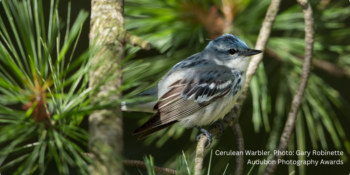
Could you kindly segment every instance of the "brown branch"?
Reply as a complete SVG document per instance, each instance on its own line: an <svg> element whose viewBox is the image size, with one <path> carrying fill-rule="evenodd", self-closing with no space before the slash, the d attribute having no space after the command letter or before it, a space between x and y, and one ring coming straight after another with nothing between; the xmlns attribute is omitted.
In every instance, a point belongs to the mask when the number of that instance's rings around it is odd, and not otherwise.
<svg viewBox="0 0 350 175"><path fill-rule="evenodd" d="M236 140L236 142L237 150L240 151L244 152L244 143L243 134L240 126L238 122L233 122L231 126L232 126L233 132L235 136ZM243 170L244 160L244 156L243 154L241 155L236 155L236 160L235 175L241 175Z"/></svg>
<svg viewBox="0 0 350 175"><path fill-rule="evenodd" d="M123 166L126 167L136 167L140 168L147 169L146 165L143 161L135 160L124 160L123 162ZM176 175L177 171L173 169L168 168L164 168L156 166L154 166L155 171L157 174L172 175ZM94 158L94 154L90 153L83 153L87 156L93 159Z"/></svg>
<svg viewBox="0 0 350 175"><path fill-rule="evenodd" d="M279 7L281 0L272 0L272 1L269 7L263 23L262 28L261 28L255 48L256 49L264 51L271 32L272 27L274 23ZM250 62L247 72L247 79L245 84L244 91L242 91L246 93L249 87L250 82L252 77L255 73L258 67L258 66L262 60L263 56L263 54L259 54L255 56L254 56Z"/></svg>
<svg viewBox="0 0 350 175"><path fill-rule="evenodd" d="M293 99L291 109L288 115L287 121L282 134L278 148L279 151L285 151L286 149L294 128L295 122L297 116L307 83L310 73L311 61L312 63L314 36L314 22L312 14L313 14L312 9L310 5L307 0L296 0L301 6L303 10L304 15L305 27L305 57L303 66L303 70L300 81L299 86ZM278 164L269 164L266 168L264 174L269 175L273 174ZM283 158L283 155L276 154L272 159L276 161L279 159Z"/></svg>
<svg viewBox="0 0 350 175"><path fill-rule="evenodd" d="M198 140L196 151L195 164L194 171L195 169L194 175L200 175L202 174L203 164L205 148L207 141L208 143L208 138L204 135L202 135L199 141Z"/></svg>
<svg viewBox="0 0 350 175"><path fill-rule="evenodd" d="M123 166L126 167L136 167L140 168L147 169L146 165L143 161L135 160L124 160L123 162ZM157 174L172 175L176 175L178 172L176 170L168 168L164 168L156 166L154 166L154 169Z"/></svg>
<svg viewBox="0 0 350 175"><path fill-rule="evenodd" d="M133 35L124 29L123 28L119 28L119 33L117 37L118 41L119 41L125 44L126 43L130 44L131 45L140 47L142 49L146 50L150 50L151 46L149 42L143 40L137 36L135 35Z"/></svg>
<svg viewBox="0 0 350 175"><path fill-rule="evenodd" d="M233 126L237 126L238 120L243 103L246 98L246 93L247 93L252 76L254 75L259 64L262 60L263 54L260 54L253 57L249 64L246 76L248 76L242 93L238 99L234 108L230 112L223 120L224 127ZM272 0L272 1L268 9L258 37L255 49L258 49L264 51L273 25L278 11L281 0ZM199 154L204 152L205 145L209 139L203 135L199 141L197 146L196 155L196 163L195 168L197 167L199 169L195 169L195 172L202 172L204 154ZM243 169L243 157L240 161L236 161L236 172L241 172ZM219 126L214 126L209 131L213 137L220 132ZM243 134L235 135L237 144L241 144L242 148L238 147L238 149L243 149L243 137L239 136ZM238 131L234 128L233 129L234 131Z"/></svg>

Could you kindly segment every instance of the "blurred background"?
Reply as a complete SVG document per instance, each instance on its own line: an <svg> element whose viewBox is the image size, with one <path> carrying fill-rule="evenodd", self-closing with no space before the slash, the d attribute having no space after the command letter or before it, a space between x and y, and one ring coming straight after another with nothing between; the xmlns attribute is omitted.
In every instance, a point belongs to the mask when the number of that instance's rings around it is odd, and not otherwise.
<svg viewBox="0 0 350 175"><path fill-rule="evenodd" d="M210 41L226 33L234 34L246 42L249 47L253 49L270 2L265 0L125 0L124 10L125 28L132 33L151 43L152 47L151 51L144 51L127 45L127 54L130 58L122 67L143 65L124 74L124 84L138 84L123 91L127 98L132 98L137 94L156 85L163 75L176 63L194 54L203 50ZM309 0L314 11L315 27L314 55L312 65L312 71L296 123L294 133L288 146L288 150L300 150L304 151L321 150L340 150L344 152L344 156L285 156L284 159L297 160L342 160L344 165L313 165L309 166L279 165L275 174L288 174L294 171L297 174L348 174L350 170L349 156L350 152L350 127L348 127L350 120L350 41L350 5L348 1L322 0ZM302 68L304 49L304 21L301 7L294 1L283 1L271 33L264 55L263 61L252 80L248 97L244 104L239 120L244 136L245 150L269 150L273 152L276 148L290 108L292 99L298 85ZM156 166L171 168L176 168L176 158L185 154L193 165L196 145L195 138L199 133L197 129L186 129L176 125L166 130L161 131L139 142L131 133L153 115L153 114L136 112L123 112L124 124L124 155L126 159L135 160L142 160L144 156L153 155ZM215 156L215 150L225 151L236 150L235 141L231 127L227 129L219 139L214 139L212 146L207 150L204 163L205 174L208 168L211 149L214 153L212 157L210 174L222 174L227 166L226 175L235 171L235 156ZM81 30L72 59L76 59L89 48L89 17L87 17ZM73 0L71 4L71 26L82 9L89 13L91 9L91 2L84 0ZM61 22L66 23L69 3L65 0L61 0L57 7ZM84 114L77 125L81 129L88 131L88 117ZM0 2L1 25L9 26L4 8ZM257 160L269 159L270 157L245 155L245 162ZM256 165L252 170L251 174L262 174L266 166ZM59 174L54 164L50 164L45 174ZM44 1L43 6L44 14L49 14L51 3ZM129 167L125 169L131 174L141 174L137 168ZM20 105L14 103L9 106L3 101L2 105L15 109L20 110ZM247 174L252 166L245 163L243 174ZM18 165L14 164L6 173L15 172ZM10 139L1 142L1 148L6 148L6 144L10 144ZM62 27L61 32L63 37L66 29ZM86 145L80 145L83 150L87 149ZM147 170L140 170L143 174L147 174ZM70 168L74 175L74 168ZM5 122L0 126L6 126Z"/></svg>

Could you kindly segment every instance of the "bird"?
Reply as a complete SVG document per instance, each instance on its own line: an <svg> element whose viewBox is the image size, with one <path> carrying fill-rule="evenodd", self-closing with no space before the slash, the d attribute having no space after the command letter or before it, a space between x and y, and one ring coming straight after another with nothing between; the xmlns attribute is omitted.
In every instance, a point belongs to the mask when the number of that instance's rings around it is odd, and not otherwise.
<svg viewBox="0 0 350 175"><path fill-rule="evenodd" d="M122 102L122 110L127 111L136 111L153 112L154 114L148 121L134 131L132 135L142 133L139 139L142 139L154 133L177 123L184 127L189 128L195 127L201 131L200 135L196 137L197 142L202 134L207 136L209 141L206 147L210 147L212 140L211 134L207 130L201 127L211 124L211 126L218 124L221 130L225 129L223 125L220 121L233 107L243 88L246 80L246 73L249 63L250 56L261 53L262 51L249 48L246 43L236 36L231 34L225 34L211 41L210 41L203 51L193 55L181 61L172 67L172 69L165 74L155 87L140 94L140 96L154 96L157 100L143 104L139 104L133 106Z"/></svg>

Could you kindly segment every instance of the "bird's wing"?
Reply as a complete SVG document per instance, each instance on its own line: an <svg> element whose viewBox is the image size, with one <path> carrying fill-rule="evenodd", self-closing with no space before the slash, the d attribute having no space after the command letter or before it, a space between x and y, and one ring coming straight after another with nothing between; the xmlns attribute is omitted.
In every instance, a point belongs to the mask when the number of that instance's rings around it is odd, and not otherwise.
<svg viewBox="0 0 350 175"><path fill-rule="evenodd" d="M240 83L242 74L238 71L230 69L224 66L204 66L201 67L190 69L182 79L176 80L168 87L169 90L159 98L158 103L154 107L158 112L141 127L134 131L135 134L176 121L192 114L230 93L234 86L236 86Z"/></svg>

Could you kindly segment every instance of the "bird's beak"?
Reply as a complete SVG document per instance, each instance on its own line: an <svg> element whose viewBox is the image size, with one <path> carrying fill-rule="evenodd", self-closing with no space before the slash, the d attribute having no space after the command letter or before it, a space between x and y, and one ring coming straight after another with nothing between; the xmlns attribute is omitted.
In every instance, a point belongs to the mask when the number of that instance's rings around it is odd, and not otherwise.
<svg viewBox="0 0 350 175"><path fill-rule="evenodd" d="M242 54L245 56L250 56L255 55L263 52L261 50L257 50L251 49Z"/></svg>

